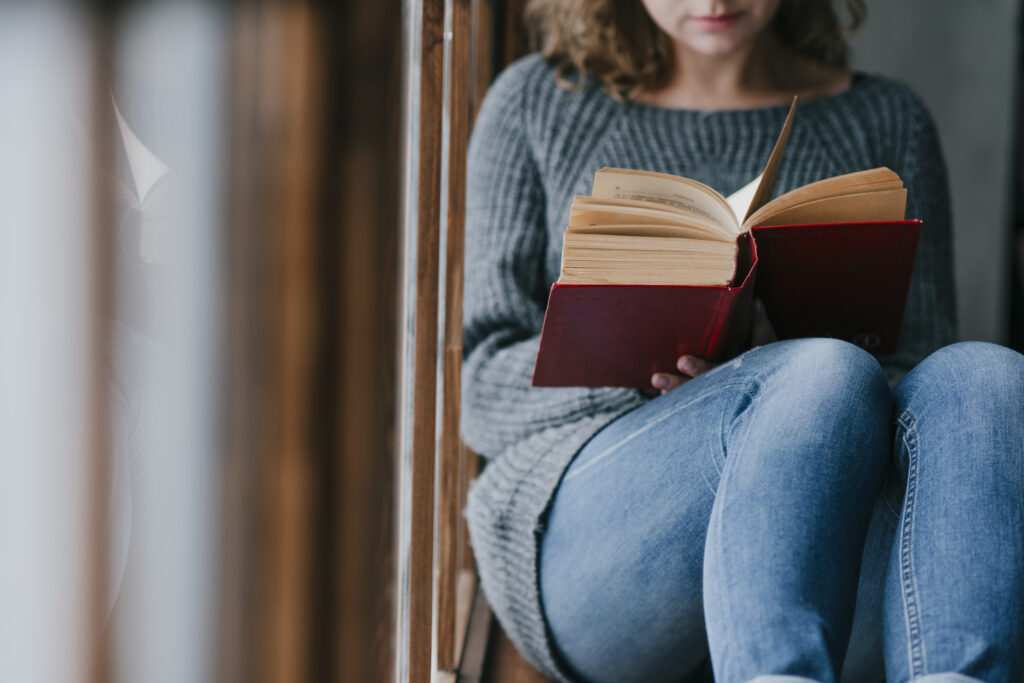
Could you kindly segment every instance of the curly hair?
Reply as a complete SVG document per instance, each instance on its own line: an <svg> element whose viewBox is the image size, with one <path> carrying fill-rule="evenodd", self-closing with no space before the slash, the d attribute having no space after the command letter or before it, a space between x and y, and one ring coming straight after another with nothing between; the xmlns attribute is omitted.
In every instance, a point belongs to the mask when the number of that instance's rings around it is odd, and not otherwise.
<svg viewBox="0 0 1024 683"><path fill-rule="evenodd" d="M580 84L568 78L570 74L592 76L615 98L621 100L631 99L642 91L655 90L668 82L673 66L671 40L652 20L640 0L528 0L524 18L535 48L539 48L544 57L556 64L559 83L570 88ZM848 58L847 36L860 26L867 14L865 0L809 0L782 0L771 26L779 40L797 53L829 65L846 67ZM845 26L835 5L840 3L848 16Z"/></svg>

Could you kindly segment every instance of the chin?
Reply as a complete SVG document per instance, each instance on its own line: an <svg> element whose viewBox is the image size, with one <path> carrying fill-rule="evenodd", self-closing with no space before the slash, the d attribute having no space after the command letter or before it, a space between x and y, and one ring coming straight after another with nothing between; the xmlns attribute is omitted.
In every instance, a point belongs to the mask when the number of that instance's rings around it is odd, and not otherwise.
<svg viewBox="0 0 1024 683"><path fill-rule="evenodd" d="M683 41L686 47L694 52L708 57L725 58L734 55L750 44L753 40L753 36L700 35L690 40Z"/></svg>

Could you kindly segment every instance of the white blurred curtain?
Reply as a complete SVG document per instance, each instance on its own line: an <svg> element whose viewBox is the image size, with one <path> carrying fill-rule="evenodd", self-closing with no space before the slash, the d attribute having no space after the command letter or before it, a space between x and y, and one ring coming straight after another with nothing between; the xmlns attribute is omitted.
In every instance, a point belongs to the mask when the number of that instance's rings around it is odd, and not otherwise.
<svg viewBox="0 0 1024 683"><path fill-rule="evenodd" d="M90 237L90 156L74 125L90 126L88 118L75 122L74 117L90 112L92 51L86 22L69 8L49 1L0 5L0 344L0 681L80 681L87 660L88 578L90 539L89 515L91 374L95 350L89 347L93 336Z"/></svg>
<svg viewBox="0 0 1024 683"><path fill-rule="evenodd" d="M219 372L223 329L223 274L227 181L225 129L231 99L227 86L229 32L217 3L178 1L138 3L125 7L114 29L115 45L111 92L121 118L115 139L131 180L132 206L117 227L114 368L128 418L116 423L115 456L131 462L131 530L127 565L114 616L116 632L115 673L120 681L214 681L215 665L220 472L223 437L219 427L223 412Z"/></svg>
<svg viewBox="0 0 1024 683"><path fill-rule="evenodd" d="M36 1L0 4L0 681L63 682L88 680L99 632L117 634L108 670L115 681L199 681L214 680L221 432L221 305L226 179L224 132L230 97L225 84L229 43L222 9L215 2L139 2L103 19L85 4ZM104 560L109 595L98 611L92 602L91 567L106 535ZM110 73L96 74L99 36L112 38ZM112 149L96 152L96 131L109 127ZM114 283L109 302L103 303L103 282ZM96 202L110 200L114 206L97 212ZM96 272L102 264L112 264L114 273ZM96 454L96 445L105 442L110 452ZM103 517L101 533L89 522ZM97 493L101 514L92 514Z"/></svg>

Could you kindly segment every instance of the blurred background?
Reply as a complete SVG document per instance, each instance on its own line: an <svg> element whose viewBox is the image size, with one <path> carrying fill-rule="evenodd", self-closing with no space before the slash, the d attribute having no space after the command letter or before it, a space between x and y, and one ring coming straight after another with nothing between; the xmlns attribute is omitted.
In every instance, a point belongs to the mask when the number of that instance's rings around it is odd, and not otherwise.
<svg viewBox="0 0 1024 683"><path fill-rule="evenodd" d="M1021 242L1011 236L1014 224L1019 224L1018 173L1020 158L1020 3L1016 0L981 0L969 3L906 0L899 2L868 2L868 20L853 39L853 68L887 75L908 83L924 100L936 121L950 172L961 339L1010 343L1011 311L1015 311L1014 344L1022 345L1020 316Z"/></svg>
<svg viewBox="0 0 1024 683"><path fill-rule="evenodd" d="M0 4L0 476L0 681L387 681L394 668L397 345L403 98L403 6L399 3L227 2L65 2L37 0Z"/></svg>
<svg viewBox="0 0 1024 683"><path fill-rule="evenodd" d="M92 2L31 1L0 4L0 578L0 681L276 681L499 680L486 619L482 640L458 634L472 633L472 564L458 516L461 493L478 463L457 440L461 218L465 140L473 115L494 73L529 49L520 23L523 0L390 0L371 2L149 0ZM855 67L904 80L922 95L939 125L952 184L961 336L1024 348L1024 230L1020 3L1015 0L946 3L906 0L898 3L870 2L867 24L853 41Z"/></svg>

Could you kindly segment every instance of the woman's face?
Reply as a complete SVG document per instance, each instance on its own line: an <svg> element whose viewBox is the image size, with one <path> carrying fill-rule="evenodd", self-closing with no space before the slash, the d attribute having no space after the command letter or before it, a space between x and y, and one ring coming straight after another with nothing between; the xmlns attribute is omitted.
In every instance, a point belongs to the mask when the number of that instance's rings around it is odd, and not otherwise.
<svg viewBox="0 0 1024 683"><path fill-rule="evenodd" d="M780 0L641 0L652 19L676 44L703 55L713 57L726 57L736 53L749 45L769 24L779 5Z"/></svg>

